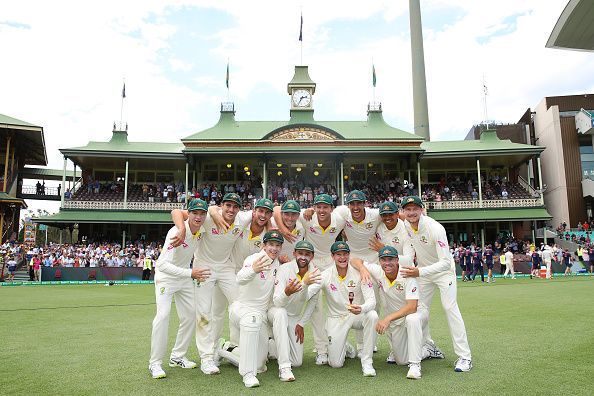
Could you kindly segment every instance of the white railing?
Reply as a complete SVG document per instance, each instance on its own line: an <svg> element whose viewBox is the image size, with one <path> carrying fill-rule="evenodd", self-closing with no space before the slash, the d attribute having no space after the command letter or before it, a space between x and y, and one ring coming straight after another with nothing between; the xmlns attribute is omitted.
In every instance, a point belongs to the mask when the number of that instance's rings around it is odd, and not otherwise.
<svg viewBox="0 0 594 396"><path fill-rule="evenodd" d="M522 176L518 176L518 182L522 188L523 188L532 195L533 195L537 192Z"/></svg>
<svg viewBox="0 0 594 396"><path fill-rule="evenodd" d="M134 210L157 211L169 211L175 209L182 209L184 204L183 203L149 202L127 202L127 208L124 208L124 202L88 201L83 201L71 200L69 201L65 201L63 207L65 209L77 209L110 210Z"/></svg>
<svg viewBox="0 0 594 396"><path fill-rule="evenodd" d="M426 207L431 210L445 210L468 209L500 208L521 207L538 207L542 206L541 202L539 198L525 198L521 199L512 199L490 200L482 200L482 207L479 200L465 201L452 201L430 202L425 203Z"/></svg>

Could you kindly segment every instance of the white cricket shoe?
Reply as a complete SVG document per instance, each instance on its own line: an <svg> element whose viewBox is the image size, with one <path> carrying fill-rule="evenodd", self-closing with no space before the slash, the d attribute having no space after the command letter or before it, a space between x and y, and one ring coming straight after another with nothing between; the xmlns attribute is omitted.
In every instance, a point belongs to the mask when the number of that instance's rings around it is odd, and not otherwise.
<svg viewBox="0 0 594 396"><path fill-rule="evenodd" d="M407 374L407 378L412 379L420 379L421 377L421 365L418 363L413 363L409 364L409 370Z"/></svg>
<svg viewBox="0 0 594 396"><path fill-rule="evenodd" d="M472 368L472 364L471 360L460 358L456 361L455 366L455 371L458 372L467 372L471 370Z"/></svg>
<svg viewBox="0 0 594 396"><path fill-rule="evenodd" d="M245 387L250 388L259 387L260 383L256 377L253 373L249 373L243 376L243 380Z"/></svg>
<svg viewBox="0 0 594 396"><path fill-rule="evenodd" d="M190 369L193 369L197 367L197 365L195 362L191 361L184 356L184 357L179 358L175 358L171 357L169 361L169 366L172 367L178 367Z"/></svg>
<svg viewBox="0 0 594 396"><path fill-rule="evenodd" d="M287 368L281 368L279 371L279 377L280 381L285 382L290 382L295 381L295 378L292 372L290 367L285 367Z"/></svg>
<svg viewBox="0 0 594 396"><path fill-rule="evenodd" d="M357 352L353 345L348 342L346 344L346 357L352 359L356 358L357 356Z"/></svg>
<svg viewBox="0 0 594 396"><path fill-rule="evenodd" d="M318 354L315 361L316 365L327 365L328 363L328 355L326 354Z"/></svg>
<svg viewBox="0 0 594 396"><path fill-rule="evenodd" d="M396 359L392 351L391 351L387 358L386 357L386 362L389 364L397 364Z"/></svg>
<svg viewBox="0 0 594 396"><path fill-rule="evenodd" d="M165 378L166 374L162 368L161 364L157 363L154 363L148 366L149 370L153 379L158 379Z"/></svg>
<svg viewBox="0 0 594 396"><path fill-rule="evenodd" d="M443 359L446 357L445 356L442 351L431 342L428 342L423 345L422 350L422 359Z"/></svg>
<svg viewBox="0 0 594 396"><path fill-rule="evenodd" d="M372 365L373 364L364 364L366 365L362 365L362 367L363 375L366 377L374 377L376 376L376 372Z"/></svg>
<svg viewBox="0 0 594 396"><path fill-rule="evenodd" d="M205 360L207 361L202 361L201 364L200 368L203 373L209 375L219 374L220 372L219 368L216 366L213 360Z"/></svg>

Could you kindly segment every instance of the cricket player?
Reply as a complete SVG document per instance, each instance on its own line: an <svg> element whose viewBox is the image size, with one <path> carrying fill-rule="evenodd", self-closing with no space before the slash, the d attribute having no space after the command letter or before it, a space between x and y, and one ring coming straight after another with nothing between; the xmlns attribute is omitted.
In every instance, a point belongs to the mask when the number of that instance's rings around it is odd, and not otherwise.
<svg viewBox="0 0 594 396"><path fill-rule="evenodd" d="M431 304L435 290L439 288L442 305L445 312L453 342L454 350L458 357L455 366L455 372L466 372L472 369L471 354L467 338L465 326L457 302L457 289L454 262L450 252L446 233L444 227L433 219L423 214L424 205L418 196L410 196L404 198L401 204L406 218L405 225L408 236L415 252L418 266L403 266L400 270L403 276L409 278L418 278L417 282L420 289L419 304L422 310L426 310L428 318ZM424 339L429 337L428 319L423 328Z"/></svg>
<svg viewBox="0 0 594 396"><path fill-rule="evenodd" d="M323 271L333 266L334 262L331 255L330 248L340 234L345 225L345 219L333 211L333 201L331 196L327 194L320 194L314 197L314 213L311 219L307 220L302 212L299 219L305 231L305 240L311 243L314 247L316 253L312 262L313 265ZM317 352L316 361L316 365L323 365L328 364L328 338L324 326L326 320L322 311L320 304L316 304L316 308L312 317L312 325L315 348ZM288 241L292 241L296 239L287 229L282 222L282 219L275 212L275 220L280 232L285 236Z"/></svg>
<svg viewBox="0 0 594 396"><path fill-rule="evenodd" d="M507 248L505 254L504 254L506 266L506 269L503 275L503 279L507 277L508 273L511 273L511 278L515 280L514 261L514 257L513 253L510 248Z"/></svg>
<svg viewBox="0 0 594 396"><path fill-rule="evenodd" d="M175 247L171 243L178 231L176 227L172 227L169 231L162 251L157 261L155 271L155 288L157 312L152 324L151 349L151 354L149 362L149 370L153 378L163 378L167 375L162 368L162 360L167 348L169 321L172 300L175 299L176 309L179 319L179 328L175 344L172 350L169 362L170 367L195 368L197 363L188 360L185 356L195 330L196 312L194 305L194 285L192 279L196 279L200 282L204 281L210 276L210 270L205 268L190 267L195 250L199 249L204 231L203 225L206 215L208 206L204 200L194 199L188 203L188 219L183 224L187 236L179 246Z"/></svg>
<svg viewBox="0 0 594 396"><path fill-rule="evenodd" d="M528 255L530 256L531 262L531 268L530 279L536 278L535 279L539 278L539 273L541 258L540 254L537 250L533 250Z"/></svg>
<svg viewBox="0 0 594 396"><path fill-rule="evenodd" d="M489 243L485 249L483 253L483 257L488 270L487 277L487 283L495 282L492 272L494 263L494 252L491 245Z"/></svg>
<svg viewBox="0 0 594 396"><path fill-rule="evenodd" d="M545 244L543 251L541 252L542 258L543 261L546 267L546 277L547 279L551 279L552 275L551 266L552 268L552 262L553 252L551 247L547 244L546 246Z"/></svg>
<svg viewBox="0 0 594 396"><path fill-rule="evenodd" d="M213 206L209 208L209 214L204 223L203 247L195 252L194 262L195 267L211 269L211 276L197 287L195 295L197 312L196 341L201 360L201 371L206 374L216 374L220 372L214 361L214 353L219 334L212 329L221 329L225 314L224 310L212 311L213 296L217 287L223 294L230 305L237 298L236 267L230 256L236 241L241 238L242 233L252 220L252 211L240 212L242 202L240 196L234 193L227 193L223 198L220 208ZM172 215L174 222L178 228L178 236L182 234L180 223L184 219L185 213L180 210L173 210ZM227 226L222 227L214 221L213 214L220 214ZM231 339L237 338L232 334Z"/></svg>
<svg viewBox="0 0 594 396"><path fill-rule="evenodd" d="M223 349L219 351L219 355L227 359L238 366L245 386L249 388L259 386L259 382L256 376L258 372L266 372L266 361L268 353L268 338L267 319L274 289L274 285L279 265L278 257L280 253L284 239L279 231L274 230L266 233L263 238L263 250L250 256L245 259L243 267L237 274L237 283L239 287L239 297L229 308L230 325L239 330L240 337L239 344L239 359L233 351Z"/></svg>
<svg viewBox="0 0 594 396"><path fill-rule="evenodd" d="M481 280L484 284L484 277L483 258L482 251L480 246L476 246L473 255L472 253L473 270L471 276L473 282L476 278L476 274L480 272L481 276Z"/></svg>
<svg viewBox="0 0 594 396"><path fill-rule="evenodd" d="M406 378L415 379L421 379L421 363L424 351L429 358L428 350L422 348L423 335L422 330L423 323L426 319L421 312L417 312L419 295L419 289L415 278L403 278L398 274L399 266L398 250L391 246L386 246L378 251L379 264L352 261L353 266L365 265L369 271L373 279L378 283L380 291L380 300L385 317L377 322L376 329L379 334L386 334L390 341L391 351L397 364L410 366Z"/></svg>
<svg viewBox="0 0 594 396"><path fill-rule="evenodd" d="M378 318L375 308L376 303L372 282L362 282L360 273L350 265L350 250L347 242L337 241L331 247L331 256L336 264L322 272L321 282L310 286L308 292L309 304L318 303L318 293L323 290L328 313L326 323L326 328L328 336L328 364L332 367L338 368L343 366L346 354L348 333L351 328L363 330L364 342L360 358L364 376L376 376L373 366L373 350L377 335L375 328Z"/></svg>
<svg viewBox="0 0 594 396"><path fill-rule="evenodd" d="M295 249L295 245L299 242L302 241L305 235L305 231L302 224L299 220L301 212L301 208L298 202L294 200L286 200L280 208L280 218L282 223L287 229L295 238L292 242L286 239L285 238L279 259L280 263L283 263L290 261ZM274 218L272 220L272 227L279 229Z"/></svg>
<svg viewBox="0 0 594 396"><path fill-rule="evenodd" d="M293 381L294 377L291 368L301 366L303 358L304 328L311 316L313 309L305 310L308 293L308 286L321 280L321 272L311 264L314 256L314 247L309 241L298 241L293 254L294 259L280 266L277 272L273 298L274 306L268 310L268 320L272 325L274 341L270 346L274 351L268 352L277 357L279 369L279 378L283 381Z"/></svg>

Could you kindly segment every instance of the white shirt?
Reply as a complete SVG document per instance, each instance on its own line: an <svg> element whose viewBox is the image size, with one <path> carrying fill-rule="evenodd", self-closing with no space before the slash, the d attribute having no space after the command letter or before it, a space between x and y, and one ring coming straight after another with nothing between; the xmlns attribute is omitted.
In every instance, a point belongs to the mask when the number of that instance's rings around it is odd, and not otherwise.
<svg viewBox="0 0 594 396"><path fill-rule="evenodd" d="M204 233L202 226L199 231L194 234L191 233L187 219L184 223L186 228L186 239L178 246L174 248L171 242L177 233L177 227L172 227L167 234L163 249L157 260L155 267L155 284L168 281L178 281L187 278L191 279L191 274L192 270L190 266L195 251L200 249Z"/></svg>
<svg viewBox="0 0 594 396"><path fill-rule="evenodd" d="M297 220L295 228L291 232L297 239L293 242L289 242L286 238L281 248L280 256L285 255L292 259L293 253L296 245L299 241L303 240L305 235L305 230L302 223ZM271 218L272 227L278 229L278 227L274 218Z"/></svg>
<svg viewBox="0 0 594 396"><path fill-rule="evenodd" d="M285 293L286 286L294 279L301 281L299 274L299 269L295 259L280 266L277 272L273 300L274 305L277 307L285 308L288 315L296 317L301 316L304 307L307 301L308 293L308 285L302 283L302 289L288 296ZM303 326L309 319L304 313L301 319L300 324ZM308 271L312 270L314 267L310 264Z"/></svg>
<svg viewBox="0 0 594 396"><path fill-rule="evenodd" d="M370 239L375 236L378 225L382 223L379 213L379 209L364 208L365 212L365 217L360 223L353 219L352 214L348 206L342 205L337 207L334 211L342 217L345 221L344 232L347 238L347 242L351 251L351 257L359 258L365 261L373 262L377 260L377 252L369 247Z"/></svg>
<svg viewBox="0 0 594 396"><path fill-rule="evenodd" d="M240 236L234 244L231 256L231 260L234 264L235 270L238 271L243 267L244 260L249 256L262 250L263 244L262 239L266 231L264 229L259 235L253 235L248 224L248 227L241 232Z"/></svg>
<svg viewBox="0 0 594 396"><path fill-rule="evenodd" d="M513 260L514 256L512 252L511 251L507 251L505 254L505 259L506 265L513 265Z"/></svg>
<svg viewBox="0 0 594 396"><path fill-rule="evenodd" d="M455 275L455 263L450 251L445 229L441 224L432 218L421 214L418 225L418 230L415 232L408 221L405 221L405 228L416 255L417 262L420 277L438 277L444 274Z"/></svg>
<svg viewBox="0 0 594 396"><path fill-rule="evenodd" d="M336 213L332 212L330 225L325 229L320 226L317 218L317 214L315 212L310 221L305 220L302 215L299 219L305 231L305 240L309 242L315 247L315 259L331 257L330 248L335 241L337 237L343 229L345 224L343 217Z"/></svg>
<svg viewBox="0 0 594 396"><path fill-rule="evenodd" d="M383 222L378 227L376 231L376 238L386 246L391 246L397 249L399 256L401 265L412 265L414 257L414 250L411 244L406 231L404 221L398 220L397 225L390 231ZM376 256L373 260L369 260L368 262L376 263L378 260L377 251ZM407 261L403 260L406 256Z"/></svg>
<svg viewBox="0 0 594 396"><path fill-rule="evenodd" d="M239 293L237 301L242 305L252 308L261 312L266 312L269 308L272 302L272 297L274 289L275 278L280 264L276 258L270 266L269 270L256 273L253 269L252 265L261 255L266 253L262 251L251 255L245 259L243 267L237 274L236 279L239 286Z"/></svg>
<svg viewBox="0 0 594 396"><path fill-rule="evenodd" d="M308 297L314 301L317 297L313 297L322 289L326 298L326 306L329 317L341 317L351 314L347 307L352 299L352 304L361 306L361 312L365 313L375 308L376 302L372 283L365 284L361 283L359 272L349 265L347 269L347 273L345 277L341 279L338 274L336 264L322 272L321 283L309 286L308 291Z"/></svg>
<svg viewBox="0 0 594 396"><path fill-rule="evenodd" d="M382 268L379 264L374 264L364 263L374 280L378 283L380 301L384 313L389 314L397 311L401 309L407 304L407 300L419 300L419 291L417 283L414 278L402 278L399 273L397 277L393 282L390 282ZM402 324L405 320L404 316L392 322L394 325Z"/></svg>
<svg viewBox="0 0 594 396"><path fill-rule="evenodd" d="M218 269L222 266L234 269L234 264L229 260L235 243L240 238L243 231L250 223L252 218L252 211L245 212L239 212L228 230L224 231L217 228L210 215L206 217L203 227L204 227L203 243L200 249L197 251L195 256L197 265L213 269Z"/></svg>
<svg viewBox="0 0 594 396"><path fill-rule="evenodd" d="M546 248L541 252L541 256L543 260L549 260L549 262L552 258L552 251L550 248Z"/></svg>

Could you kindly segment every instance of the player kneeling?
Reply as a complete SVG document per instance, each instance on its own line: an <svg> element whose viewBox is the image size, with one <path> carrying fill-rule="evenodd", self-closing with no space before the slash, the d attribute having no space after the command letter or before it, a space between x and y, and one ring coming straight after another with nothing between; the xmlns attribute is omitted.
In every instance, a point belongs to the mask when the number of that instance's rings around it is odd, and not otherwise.
<svg viewBox="0 0 594 396"><path fill-rule="evenodd" d="M172 350L169 363L170 367L195 368L197 363L188 360L185 356L195 331L196 312L194 304L194 285L192 279L205 280L210 274L209 269L189 268L195 251L199 246L203 230L202 226L205 219L208 207L205 201L198 199L194 199L188 205L189 218L184 222L186 229L186 239L177 247L172 246L172 239L177 235L177 227L171 228L167 235L163 250L158 258L155 269L155 288L157 312L152 324L151 353L149 364L149 370L153 378L163 378L167 375L162 368L162 359L166 352L171 304L174 297L179 320L179 328L175 344Z"/></svg>
<svg viewBox="0 0 594 396"><path fill-rule="evenodd" d="M399 266L398 252L393 246L386 246L380 249L378 253L380 265L365 263L366 267L374 280L378 283L379 293L383 311L388 315L377 322L376 329L379 334L386 334L389 339L393 355L397 364L402 365L408 364L409 368L407 378L414 379L421 379L421 359L429 357L428 351L423 351L422 344L422 330L423 318L417 311L419 292L416 280L412 278L402 278L398 276ZM358 266L359 262L353 262L354 266Z"/></svg>
<svg viewBox="0 0 594 396"><path fill-rule="evenodd" d="M310 319L313 309L303 310L307 300L309 285L319 282L321 277L319 270L311 264L314 256L314 246L308 241L299 241L296 245L293 253L294 259L282 265L278 270L273 299L274 305L268 312L268 317L273 326L274 342L270 344L270 349L269 353L277 357L279 369L279 377L281 381L294 381L294 377L291 368L301 366L303 358L304 326Z"/></svg>
<svg viewBox="0 0 594 396"><path fill-rule="evenodd" d="M350 265L350 248L346 242L339 241L334 243L331 247L332 258L335 265L322 272L321 283L311 285L308 290L309 304L317 303L319 290L324 291L328 315L326 322L326 328L329 342L328 349L328 364L332 367L338 368L343 366L346 354L348 333L351 328L363 330L363 347L361 355L361 363L364 376L376 376L373 366L373 351L377 335L375 329L378 318L375 308L376 303L372 282L362 283L360 273Z"/></svg>

